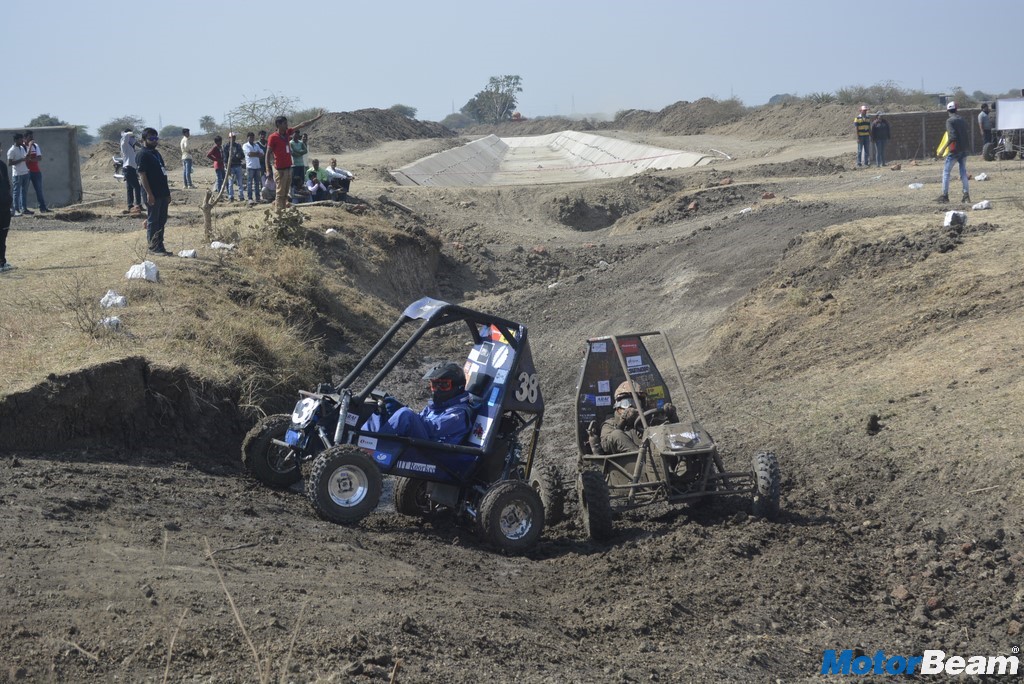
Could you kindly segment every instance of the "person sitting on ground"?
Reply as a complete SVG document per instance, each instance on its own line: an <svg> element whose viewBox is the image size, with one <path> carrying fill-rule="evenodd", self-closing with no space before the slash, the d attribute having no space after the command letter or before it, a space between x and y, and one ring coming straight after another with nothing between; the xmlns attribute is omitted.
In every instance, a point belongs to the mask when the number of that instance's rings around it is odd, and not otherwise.
<svg viewBox="0 0 1024 684"><path fill-rule="evenodd" d="M329 165L326 170L331 189L341 191L336 194L343 198L349 191L351 182L355 177L349 170L337 168L337 163L336 159L332 158Z"/></svg>
<svg viewBox="0 0 1024 684"><path fill-rule="evenodd" d="M303 183L297 186L293 185L289 190L289 201L293 204L303 203L311 200L309 191Z"/></svg>
<svg viewBox="0 0 1024 684"><path fill-rule="evenodd" d="M465 389L466 379L462 366L449 361L436 364L422 378L427 381L432 398L418 414L391 397L383 400L380 414L373 414L362 428L368 431L452 444L458 444L468 435L472 427L473 417L470 404L471 396Z"/></svg>
<svg viewBox="0 0 1024 684"><path fill-rule="evenodd" d="M272 202L276 196L276 183L273 174L267 174L263 184L261 195L262 199L266 202Z"/></svg>
<svg viewBox="0 0 1024 684"><path fill-rule="evenodd" d="M308 173L308 179L306 183L306 188L309 193L311 201L317 201L329 199L329 192L326 186L318 179L315 171L311 169Z"/></svg>
<svg viewBox="0 0 1024 684"><path fill-rule="evenodd" d="M646 396L639 386L628 380L621 383L616 389L614 396L614 411L602 424L600 432L600 441L602 450L607 454L612 454L639 450L640 441L639 436L633 427L646 400ZM637 399L641 405L637 406Z"/></svg>

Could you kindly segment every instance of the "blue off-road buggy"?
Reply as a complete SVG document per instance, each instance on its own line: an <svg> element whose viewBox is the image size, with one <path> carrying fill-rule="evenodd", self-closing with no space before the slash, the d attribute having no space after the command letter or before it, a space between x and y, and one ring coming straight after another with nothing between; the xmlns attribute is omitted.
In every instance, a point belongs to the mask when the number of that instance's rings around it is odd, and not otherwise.
<svg viewBox="0 0 1024 684"><path fill-rule="evenodd" d="M748 470L727 472L715 441L698 421L666 334L657 331L588 339L577 388L576 423L580 471L576 482L584 528L590 538L603 541L613 535L613 513L662 501L698 505L712 496L750 495L754 515L771 519L779 512L781 477L777 456L769 450L755 454ZM616 401L621 398L636 409L634 421L620 429L631 433L635 448L609 453L602 446L602 424L614 413ZM661 373L647 345L657 340L662 366L670 371L667 378ZM681 416L674 399L685 411Z"/></svg>
<svg viewBox="0 0 1024 684"><path fill-rule="evenodd" d="M377 343L337 386L321 385L316 392L304 392L291 415L271 415L259 422L247 435L242 446L242 460L254 476L271 487L287 488L301 480L306 469L305 491L315 511L326 520L342 524L359 522L377 507L382 491L382 474L395 475L394 503L399 514L426 517L445 509L476 525L487 541L505 552L527 552L538 540L546 519L552 523L561 516L563 501L558 470L533 463L545 406L530 351L526 328L520 324L428 297L412 303ZM366 428L372 415L384 413L390 396L378 388L428 332L449 326L461 329L472 346L464 365L467 391L472 395L472 429L461 444L447 444L401 436L380 434ZM397 348L375 373L369 370L388 347ZM416 326L406 340L398 334L408 326Z"/></svg>

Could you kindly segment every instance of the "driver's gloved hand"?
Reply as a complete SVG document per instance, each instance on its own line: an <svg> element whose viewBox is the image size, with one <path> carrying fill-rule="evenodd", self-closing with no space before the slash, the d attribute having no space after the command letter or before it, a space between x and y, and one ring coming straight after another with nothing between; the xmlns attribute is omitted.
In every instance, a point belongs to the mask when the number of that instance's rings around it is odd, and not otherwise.
<svg viewBox="0 0 1024 684"><path fill-rule="evenodd" d="M617 411L617 417L614 424L616 428L620 430L632 425L635 421L638 415L636 408L629 408L619 413Z"/></svg>
<svg viewBox="0 0 1024 684"><path fill-rule="evenodd" d="M385 418L389 417L403 407L401 403L393 397L387 396L381 402L382 411Z"/></svg>

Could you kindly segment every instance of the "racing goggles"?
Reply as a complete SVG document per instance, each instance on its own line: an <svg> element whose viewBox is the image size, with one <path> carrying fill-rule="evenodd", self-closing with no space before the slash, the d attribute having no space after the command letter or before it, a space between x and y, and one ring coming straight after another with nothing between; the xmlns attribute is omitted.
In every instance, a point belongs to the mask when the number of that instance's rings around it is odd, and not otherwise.
<svg viewBox="0 0 1024 684"><path fill-rule="evenodd" d="M624 397L614 404L614 408L618 409L621 408L625 409L635 407L635 403L631 397Z"/></svg>
<svg viewBox="0 0 1024 684"><path fill-rule="evenodd" d="M453 380L450 378L438 378L429 380L429 387L432 392L447 392L452 391L454 384Z"/></svg>

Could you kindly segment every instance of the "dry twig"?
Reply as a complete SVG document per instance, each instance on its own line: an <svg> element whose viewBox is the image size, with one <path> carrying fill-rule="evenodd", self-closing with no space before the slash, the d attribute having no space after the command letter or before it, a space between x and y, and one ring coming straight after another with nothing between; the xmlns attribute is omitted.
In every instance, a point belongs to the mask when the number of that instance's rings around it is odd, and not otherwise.
<svg viewBox="0 0 1024 684"><path fill-rule="evenodd" d="M186 607L183 611L181 616L172 635L168 649L167 660L163 682L165 684L167 683L172 659L172 655L174 643L189 609Z"/></svg>
<svg viewBox="0 0 1024 684"><path fill-rule="evenodd" d="M297 616L295 626L293 630L292 636L286 656L281 669L281 678L284 682L288 671L287 670L294 646L302 621L303 614L310 600L308 597L300 609L299 615Z"/></svg>
<svg viewBox="0 0 1024 684"><path fill-rule="evenodd" d="M249 635L241 618L235 603L227 587L222 574L217 564L207 538L204 535L204 543L209 558L218 576L219 581L225 593L230 606L244 637L252 652L257 669L258 680L261 682L265 681L263 674L259 655Z"/></svg>

